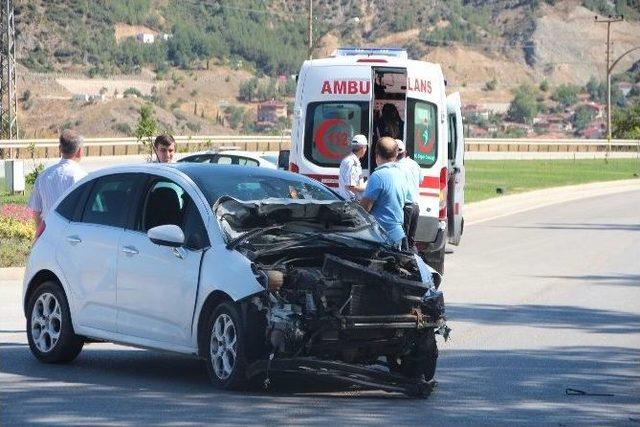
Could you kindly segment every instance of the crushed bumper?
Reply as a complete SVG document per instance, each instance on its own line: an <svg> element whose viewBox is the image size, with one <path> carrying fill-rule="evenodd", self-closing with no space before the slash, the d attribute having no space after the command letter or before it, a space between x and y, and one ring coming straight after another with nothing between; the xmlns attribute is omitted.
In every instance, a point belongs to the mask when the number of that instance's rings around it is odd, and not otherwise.
<svg viewBox="0 0 640 427"><path fill-rule="evenodd" d="M390 392L398 392L413 397L427 397L437 384L434 380L428 382L421 379L414 379L370 367L335 361L331 361L308 357L288 358L256 361L247 368L247 377L254 378L266 374L265 386L268 386L270 373L303 375L319 379L326 379L344 384L378 389Z"/></svg>

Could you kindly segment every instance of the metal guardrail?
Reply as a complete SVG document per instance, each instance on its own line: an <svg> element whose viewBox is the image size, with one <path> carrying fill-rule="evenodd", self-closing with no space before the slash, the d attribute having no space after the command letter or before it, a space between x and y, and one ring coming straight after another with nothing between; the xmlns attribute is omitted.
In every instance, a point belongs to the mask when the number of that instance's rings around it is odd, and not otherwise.
<svg viewBox="0 0 640 427"><path fill-rule="evenodd" d="M231 135L201 135L199 136L175 136L174 138L178 144L183 143L205 143L210 142L214 145L229 143L266 142L278 143L291 140L289 136L273 136ZM9 140L0 140L0 149L8 149L12 148L27 149L35 144L35 148L45 148L58 147L59 142L57 138L51 138L49 139L31 139ZM85 138L83 145L88 147L103 146L115 146L136 145L140 143L135 137L114 137L112 138Z"/></svg>
<svg viewBox="0 0 640 427"><path fill-rule="evenodd" d="M542 151L606 151L609 145L608 141L604 139L591 140L571 139L516 139L467 138L464 143L469 151L506 151L519 152ZM189 148L194 145L201 149L233 146L255 151L276 151L290 146L290 135L279 136L247 135L199 135L197 136L175 136L176 142ZM141 144L136 138L128 137L118 137L114 138L85 138L84 143L85 150L96 155L135 154L141 151ZM19 157L27 157L34 150L43 150L47 158L50 149L52 154L57 156L57 151L58 143L58 139L23 139L19 140L0 140L0 149L5 151L4 156L11 159L14 149ZM618 140L611 140L611 147L613 151L633 152L640 151L640 140ZM130 150L133 146L138 148ZM94 147L98 148L97 154Z"/></svg>

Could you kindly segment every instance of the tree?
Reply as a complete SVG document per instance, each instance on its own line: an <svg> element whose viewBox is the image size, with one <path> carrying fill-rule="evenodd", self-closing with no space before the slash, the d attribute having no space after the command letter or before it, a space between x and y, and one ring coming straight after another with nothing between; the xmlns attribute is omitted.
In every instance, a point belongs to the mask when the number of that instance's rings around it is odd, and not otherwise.
<svg viewBox="0 0 640 427"><path fill-rule="evenodd" d="M563 84L558 86L552 95L552 99L560 103L562 106L567 107L573 105L577 102L578 98L577 97L580 92L580 87L573 85L568 85Z"/></svg>
<svg viewBox="0 0 640 427"><path fill-rule="evenodd" d="M516 90L514 98L511 103L508 112L509 119L516 122L525 123L531 123L538 112L538 106L533 89L529 86L521 86Z"/></svg>
<svg viewBox="0 0 640 427"><path fill-rule="evenodd" d="M158 129L158 125L154 115L153 107L149 104L145 104L140 109L140 116L135 129L134 134L138 141L143 144L144 150L148 152L149 160L152 156L152 140Z"/></svg>
<svg viewBox="0 0 640 427"><path fill-rule="evenodd" d="M596 114L592 109L584 105L580 105L576 110L574 115L571 121L577 133L587 127L589 123L593 120Z"/></svg>
<svg viewBox="0 0 640 427"><path fill-rule="evenodd" d="M258 86L258 79L254 77L241 83L239 87L239 92L238 99L242 101L249 102L254 98L256 90Z"/></svg>
<svg viewBox="0 0 640 427"><path fill-rule="evenodd" d="M631 139L640 139L640 101L636 101L635 104L623 109L618 109L614 110L612 120L612 135L614 138Z"/></svg>

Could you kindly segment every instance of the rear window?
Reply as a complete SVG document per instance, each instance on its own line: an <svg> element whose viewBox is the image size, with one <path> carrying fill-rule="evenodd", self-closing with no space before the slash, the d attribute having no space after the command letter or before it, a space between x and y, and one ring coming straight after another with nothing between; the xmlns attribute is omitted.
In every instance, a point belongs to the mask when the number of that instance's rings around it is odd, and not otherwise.
<svg viewBox="0 0 640 427"><path fill-rule="evenodd" d="M349 143L353 137L358 134L368 135L369 127L369 102L316 102L309 104L307 109L304 144L305 157L316 165L328 167L338 167L342 159L351 152ZM363 168L369 167L367 164L363 164Z"/></svg>
<svg viewBox="0 0 640 427"><path fill-rule="evenodd" d="M409 155L422 167L429 167L433 166L437 159L437 109L434 104L424 101L408 98L407 123L407 139L406 144Z"/></svg>

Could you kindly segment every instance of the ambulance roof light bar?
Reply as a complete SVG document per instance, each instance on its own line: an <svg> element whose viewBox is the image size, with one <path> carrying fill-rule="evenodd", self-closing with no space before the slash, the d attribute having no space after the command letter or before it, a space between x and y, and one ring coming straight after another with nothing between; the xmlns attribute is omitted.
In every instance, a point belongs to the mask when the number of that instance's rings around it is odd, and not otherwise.
<svg viewBox="0 0 640 427"><path fill-rule="evenodd" d="M408 59L408 55L406 50L401 48L370 48L348 47L340 47L334 52L333 56L337 57L354 56L360 55L373 56L387 56L394 57L402 59Z"/></svg>

